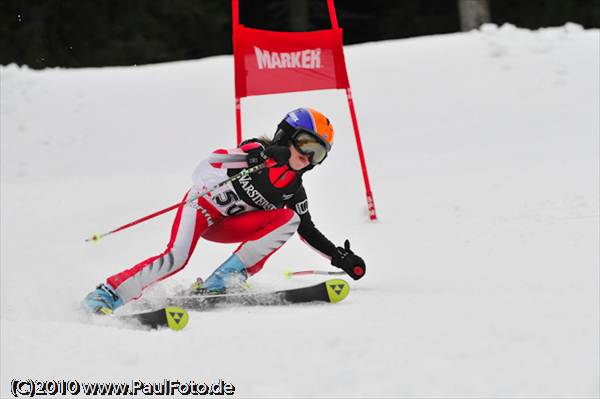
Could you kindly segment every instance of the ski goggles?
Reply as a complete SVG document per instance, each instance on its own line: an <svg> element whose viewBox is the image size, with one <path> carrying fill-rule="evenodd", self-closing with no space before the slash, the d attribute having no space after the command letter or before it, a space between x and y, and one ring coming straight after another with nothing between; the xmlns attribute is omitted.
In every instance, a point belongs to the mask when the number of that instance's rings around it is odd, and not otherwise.
<svg viewBox="0 0 600 399"><path fill-rule="evenodd" d="M317 165L323 162L323 161L327 156L328 151L325 143L313 133L307 130L300 128L293 134L291 141L294 146L299 152L308 157L312 165Z"/></svg>

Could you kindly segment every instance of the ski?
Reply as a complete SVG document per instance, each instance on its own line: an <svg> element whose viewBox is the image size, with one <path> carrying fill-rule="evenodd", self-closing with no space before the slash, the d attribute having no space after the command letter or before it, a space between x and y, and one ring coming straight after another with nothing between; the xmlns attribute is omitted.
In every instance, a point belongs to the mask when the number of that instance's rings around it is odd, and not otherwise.
<svg viewBox="0 0 600 399"><path fill-rule="evenodd" d="M239 305L254 306L283 305L296 303L319 302L337 303L345 299L349 292L350 287L346 281L341 279L331 279L312 286L269 292L241 292L220 294L198 295L189 294L171 297L166 301L170 305L181 307L191 310L206 310L221 305Z"/></svg>
<svg viewBox="0 0 600 399"><path fill-rule="evenodd" d="M188 323L189 316L185 308L198 311L207 310L222 305L264 306L273 305L284 305L298 303L318 302L335 303L339 302L346 298L349 292L350 288L347 282L341 279L331 279L315 285L305 287L267 292L242 292L221 294L201 295L186 294L172 297L167 299L168 306L159 309L124 315L112 315L108 317L153 329L169 328L176 331L182 330Z"/></svg>
<svg viewBox="0 0 600 399"><path fill-rule="evenodd" d="M114 315L113 317L119 320L133 322L152 329L169 328L176 331L183 329L188 324L188 314L186 310L179 307L171 306L155 310L125 315Z"/></svg>

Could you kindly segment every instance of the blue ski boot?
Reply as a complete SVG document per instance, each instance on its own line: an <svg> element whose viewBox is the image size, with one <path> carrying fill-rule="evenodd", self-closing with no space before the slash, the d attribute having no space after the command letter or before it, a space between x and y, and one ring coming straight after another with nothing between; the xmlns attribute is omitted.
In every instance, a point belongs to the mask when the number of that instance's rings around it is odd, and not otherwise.
<svg viewBox="0 0 600 399"><path fill-rule="evenodd" d="M112 314L114 310L123 305L123 301L114 290L114 289L107 284L101 284L96 287L96 289L88 294L85 298L83 302L86 309L91 312L101 314Z"/></svg>
<svg viewBox="0 0 600 399"><path fill-rule="evenodd" d="M192 292L195 294L217 294L224 293L228 290L235 290L244 288L248 275L243 264L237 255L233 254L220 266L203 282L199 280L192 285Z"/></svg>

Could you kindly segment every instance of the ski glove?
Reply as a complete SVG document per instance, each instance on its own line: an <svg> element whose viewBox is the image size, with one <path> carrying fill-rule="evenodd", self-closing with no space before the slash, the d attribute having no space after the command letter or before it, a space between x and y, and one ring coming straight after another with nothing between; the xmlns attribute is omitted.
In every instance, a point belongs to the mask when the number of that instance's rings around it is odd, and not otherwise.
<svg viewBox="0 0 600 399"><path fill-rule="evenodd" d="M344 247L337 247L335 252L331 259L331 264L343 270L351 277L355 280L357 280L363 277L366 271L366 266L364 260L353 252L350 248L349 240L345 240Z"/></svg>
<svg viewBox="0 0 600 399"><path fill-rule="evenodd" d="M282 166L287 164L291 155L289 148L285 146L276 145L272 145L263 149L262 148L249 151L247 157L247 162L250 167L257 165L268 159L272 159L275 163L275 166Z"/></svg>

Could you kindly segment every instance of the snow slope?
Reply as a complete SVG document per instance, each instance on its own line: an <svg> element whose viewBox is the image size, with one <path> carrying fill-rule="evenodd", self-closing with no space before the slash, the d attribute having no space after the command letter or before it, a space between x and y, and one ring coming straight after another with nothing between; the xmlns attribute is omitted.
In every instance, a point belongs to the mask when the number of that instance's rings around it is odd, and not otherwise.
<svg viewBox="0 0 600 399"><path fill-rule="evenodd" d="M103 232L178 201L189 186L192 169L211 149L234 146L233 60L230 56L141 67L35 71L10 65L1 67L1 397L10 397L10 381L15 378L64 379L125 382L135 378L154 383L166 378L209 382L221 378L235 385L237 396L244 397L593 397L599 397L599 177L600 32L571 25L534 31L489 25L472 32L347 46L346 56L379 218L377 223L369 222L348 109L342 92L324 91L249 98L242 103L245 137L271 133L285 113L296 106L311 105L330 117L337 131L335 147L327 162L305 178L311 211L318 227L337 244L348 238L369 267L365 279L352 283L349 298L338 305L241 308L191 314L190 325L181 333L136 331L90 318L78 310L81 298L105 277L164 250L173 215L163 216L92 245L83 241L93 232ZM293 237L251 281L257 289L300 286L320 279L304 277L289 281L282 278L285 268L329 268L321 258ZM235 247L201 241L189 265L180 273L147 291L145 297L152 302L212 271Z"/></svg>

